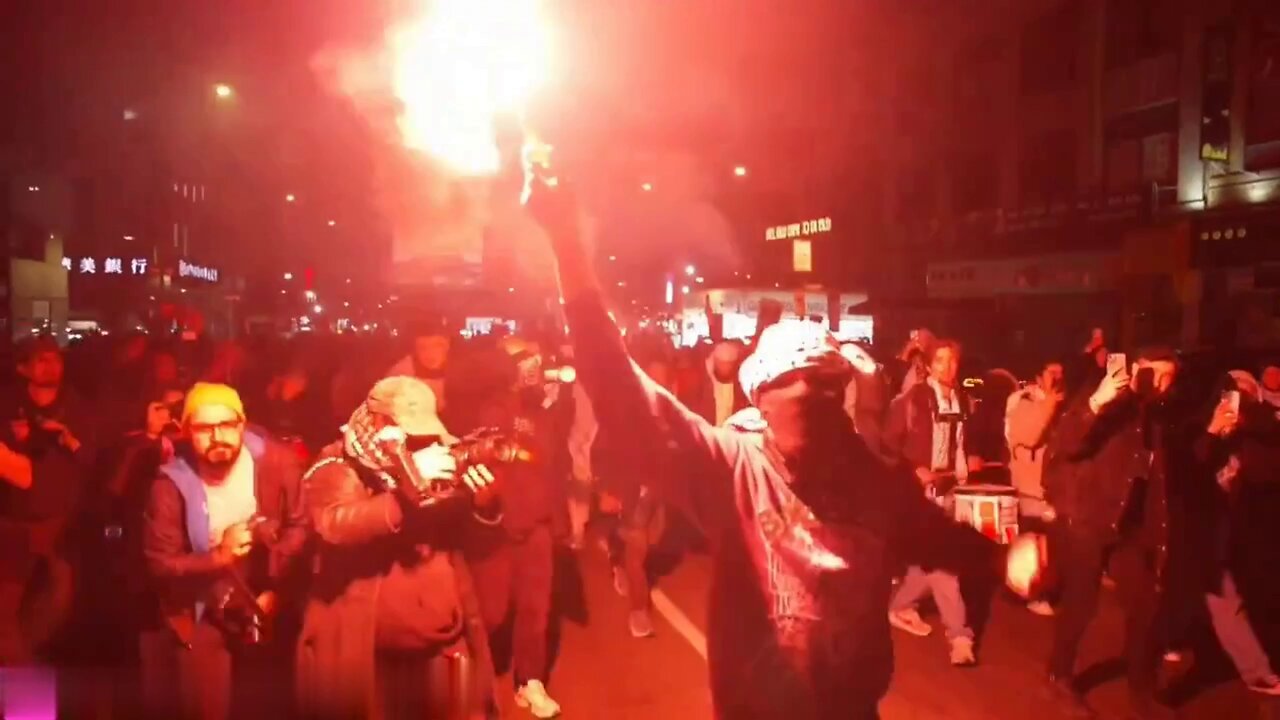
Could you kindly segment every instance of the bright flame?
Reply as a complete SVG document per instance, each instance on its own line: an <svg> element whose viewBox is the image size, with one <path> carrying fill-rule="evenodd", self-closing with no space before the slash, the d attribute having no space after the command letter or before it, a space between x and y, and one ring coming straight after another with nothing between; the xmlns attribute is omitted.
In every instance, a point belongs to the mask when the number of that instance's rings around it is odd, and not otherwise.
<svg viewBox="0 0 1280 720"><path fill-rule="evenodd" d="M427 153L459 173L467 175L490 175L499 169L500 159L495 140L495 122L501 117L521 117L531 97L545 83L549 61L549 32L539 13L538 0L433 0L429 8L418 18L391 31L388 39L393 61L392 89L404 106L398 121L404 144Z"/></svg>

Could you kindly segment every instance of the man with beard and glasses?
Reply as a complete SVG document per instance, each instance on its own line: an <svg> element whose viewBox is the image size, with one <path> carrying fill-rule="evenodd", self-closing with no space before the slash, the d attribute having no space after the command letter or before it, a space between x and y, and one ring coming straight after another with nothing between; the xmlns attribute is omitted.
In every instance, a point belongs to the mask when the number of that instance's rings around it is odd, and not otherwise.
<svg viewBox="0 0 1280 720"><path fill-rule="evenodd" d="M1049 694L1075 717L1093 717L1094 713L1074 689L1073 682L1078 647L1096 611L1102 572L1108 565L1125 611L1125 649L1132 718L1168 718L1170 711L1154 699L1162 639L1157 631L1158 586L1168 544L1167 457L1171 445L1165 400L1172 389L1179 368L1173 351L1156 347L1140 352L1130 368L1119 367L1105 376L1092 394L1081 394L1065 411L1049 444L1045 465L1054 469L1046 478L1046 497L1057 517L1053 561L1061 595L1049 668Z"/></svg>
<svg viewBox="0 0 1280 720"><path fill-rule="evenodd" d="M851 369L830 332L819 323L787 319L765 329L738 377L762 422L762 433L747 434L713 426L656 385L632 364L608 311L578 229L578 209L561 187L537 182L529 206L548 233L558 259L560 282L581 380L596 409L602 432L629 439L620 449L637 468L652 468L652 490L660 500L672 503L700 525L712 546L714 573L708 641L712 696L716 718L875 719L892 672L893 654L887 619L891 577L903 561L959 570L997 560L995 548L972 529L959 526L926 501L910 474L884 465L860 440L843 406Z"/></svg>
<svg viewBox="0 0 1280 720"><path fill-rule="evenodd" d="M290 639L273 637L269 619L282 603L275 593L277 581L287 575L303 550L307 536L306 512L301 495L301 466L295 453L285 446L247 430L242 401L235 390L225 385L197 382L187 394L181 419L184 436L152 485L143 522L143 550L159 596L162 618L168 630L142 647L143 686L170 689L163 707L149 709L152 716L224 720L234 713L241 717L283 716L288 709L277 704L290 695L279 688L286 687Z"/></svg>

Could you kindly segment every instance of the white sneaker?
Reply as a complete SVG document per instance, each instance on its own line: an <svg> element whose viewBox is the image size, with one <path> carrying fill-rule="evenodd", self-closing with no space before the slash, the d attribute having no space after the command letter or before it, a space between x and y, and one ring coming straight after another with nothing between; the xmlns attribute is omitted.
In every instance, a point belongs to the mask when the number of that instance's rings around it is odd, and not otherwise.
<svg viewBox="0 0 1280 720"><path fill-rule="evenodd" d="M655 634L650 613L646 610L630 611L628 622L630 632L633 637L638 639L651 637Z"/></svg>
<svg viewBox="0 0 1280 720"><path fill-rule="evenodd" d="M1051 604L1045 601L1032 601L1027 604L1027 609L1034 614L1044 617L1052 617L1055 613Z"/></svg>
<svg viewBox="0 0 1280 720"><path fill-rule="evenodd" d="M918 637L925 637L931 635L932 627L922 619L915 608L905 608L905 609L889 612L888 619L892 626Z"/></svg>
<svg viewBox="0 0 1280 720"><path fill-rule="evenodd" d="M561 711L559 704L548 695L542 682L538 680L530 680L516 692L515 699L516 705L523 709L527 709L533 716L542 720L547 720L558 716Z"/></svg>
<svg viewBox="0 0 1280 720"><path fill-rule="evenodd" d="M624 569L619 566L612 567L613 582L613 586L617 594L622 597L628 597L629 593L629 583Z"/></svg>
<svg viewBox="0 0 1280 720"><path fill-rule="evenodd" d="M972 666L976 664L976 659L973 649L973 639L962 636L951 639L950 644L950 661L953 666L964 667Z"/></svg>
<svg viewBox="0 0 1280 720"><path fill-rule="evenodd" d="M1273 696L1280 696L1280 677L1275 674L1270 674L1246 683L1249 690L1262 694Z"/></svg>

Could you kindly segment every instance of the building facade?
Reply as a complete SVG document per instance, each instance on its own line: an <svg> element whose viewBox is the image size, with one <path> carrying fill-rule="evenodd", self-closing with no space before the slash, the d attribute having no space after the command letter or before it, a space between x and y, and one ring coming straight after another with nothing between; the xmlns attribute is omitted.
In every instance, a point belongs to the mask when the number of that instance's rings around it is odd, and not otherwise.
<svg viewBox="0 0 1280 720"><path fill-rule="evenodd" d="M958 336L974 330L993 353L1068 352L1096 326L1128 346L1150 342L1280 344L1273 264L1280 258L1280 76L1280 5L1259 0L1035 0L966 24L967 32L944 39L929 64L931 93L909 96L915 83L903 83L900 101L923 117L917 135L899 134L896 143L910 146L886 204L886 233L900 238L910 271L891 295L922 310L900 319L904 327L927 320Z"/></svg>

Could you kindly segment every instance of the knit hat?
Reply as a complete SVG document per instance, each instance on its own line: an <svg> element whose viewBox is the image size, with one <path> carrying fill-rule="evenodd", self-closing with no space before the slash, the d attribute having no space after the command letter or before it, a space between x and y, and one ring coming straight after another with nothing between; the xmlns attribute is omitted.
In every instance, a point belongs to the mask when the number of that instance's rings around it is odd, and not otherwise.
<svg viewBox="0 0 1280 720"><path fill-rule="evenodd" d="M187 393L182 413L182 421L185 425L195 413L203 407L220 405L230 409L242 420L246 417L242 401L237 391L233 388L224 384L205 382L196 382Z"/></svg>
<svg viewBox="0 0 1280 720"><path fill-rule="evenodd" d="M739 380L745 394L755 403L760 388L795 370L808 369L824 370L849 377L853 371L851 363L841 352L838 342L824 325L809 320L785 319L765 329L761 335L754 351L743 363L739 371Z"/></svg>

